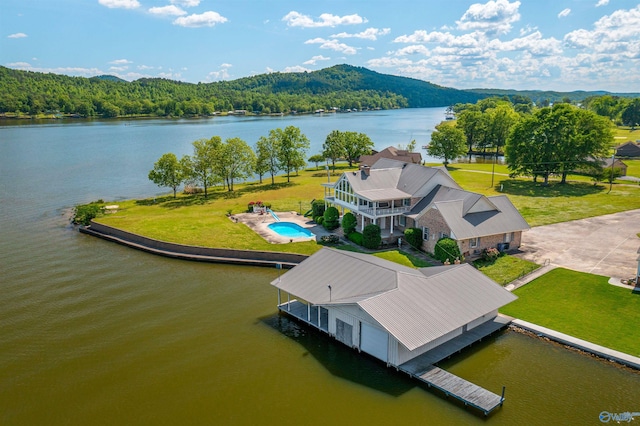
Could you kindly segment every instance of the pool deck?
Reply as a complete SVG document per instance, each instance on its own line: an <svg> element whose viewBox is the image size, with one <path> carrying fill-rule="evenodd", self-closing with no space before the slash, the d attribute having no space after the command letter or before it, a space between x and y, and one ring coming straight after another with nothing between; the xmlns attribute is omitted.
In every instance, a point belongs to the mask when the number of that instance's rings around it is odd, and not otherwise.
<svg viewBox="0 0 640 426"><path fill-rule="evenodd" d="M275 212L281 222L289 222L294 223L306 229L315 234L315 237L307 237L293 238L282 236L269 229L268 226L277 220L269 213L262 214L254 213L245 213L232 215L231 219L244 224L258 234L267 241L273 244L283 244L293 242L311 241L316 239L321 236L331 234L323 227L318 225L310 219L298 214L297 212Z"/></svg>

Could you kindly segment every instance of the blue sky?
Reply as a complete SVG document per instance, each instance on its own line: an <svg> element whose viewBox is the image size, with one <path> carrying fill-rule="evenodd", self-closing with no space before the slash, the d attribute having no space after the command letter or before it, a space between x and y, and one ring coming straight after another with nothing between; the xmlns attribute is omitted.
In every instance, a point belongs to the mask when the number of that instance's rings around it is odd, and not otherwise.
<svg viewBox="0 0 640 426"><path fill-rule="evenodd" d="M226 0L2 0L0 7L0 64L10 68L89 77L101 74L113 74L130 81L143 77L161 77L194 83L228 80L270 72L312 71L343 63L364 67L383 73L416 78L447 87L558 90L605 90L615 92L640 92L640 2L624 0L494 0L483 2L464 1L390 0Z"/></svg>

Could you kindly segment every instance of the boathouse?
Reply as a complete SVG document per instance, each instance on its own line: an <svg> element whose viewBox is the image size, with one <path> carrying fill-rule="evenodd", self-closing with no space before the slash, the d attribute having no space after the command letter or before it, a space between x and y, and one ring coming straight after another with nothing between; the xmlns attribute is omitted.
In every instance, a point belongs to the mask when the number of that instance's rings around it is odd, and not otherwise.
<svg viewBox="0 0 640 426"><path fill-rule="evenodd" d="M278 290L278 305L279 309L327 333L346 345L368 354L392 366L399 367L415 358L494 321L498 315L498 309L517 298L512 294L468 264L463 264L415 269L369 255L324 248L271 282Z"/></svg>

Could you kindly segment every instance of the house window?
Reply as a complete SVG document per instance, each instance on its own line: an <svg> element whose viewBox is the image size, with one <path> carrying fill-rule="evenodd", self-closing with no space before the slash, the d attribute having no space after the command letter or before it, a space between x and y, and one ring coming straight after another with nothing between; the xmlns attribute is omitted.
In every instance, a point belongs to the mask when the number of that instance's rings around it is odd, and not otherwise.
<svg viewBox="0 0 640 426"><path fill-rule="evenodd" d="M379 202L378 205L379 208L388 208L389 206L389 202Z"/></svg>
<svg viewBox="0 0 640 426"><path fill-rule="evenodd" d="M398 220L399 225L405 227L406 225L406 217L404 216L400 216L399 215Z"/></svg>
<svg viewBox="0 0 640 426"><path fill-rule="evenodd" d="M512 241L513 237L513 233L508 233L504 234L504 242L506 243L510 243Z"/></svg>
<svg viewBox="0 0 640 426"><path fill-rule="evenodd" d="M405 199L403 199L403 206L408 207L411 205L411 199L409 198Z"/></svg>
<svg viewBox="0 0 640 426"><path fill-rule="evenodd" d="M442 232L441 234L440 232L440 238L447 238L450 236L446 233Z"/></svg>
<svg viewBox="0 0 640 426"><path fill-rule="evenodd" d="M477 248L479 245L479 238L473 238L469 240L469 247L472 248Z"/></svg>
<svg viewBox="0 0 640 426"><path fill-rule="evenodd" d="M423 227L423 240L428 241L429 239L429 228L425 227Z"/></svg>

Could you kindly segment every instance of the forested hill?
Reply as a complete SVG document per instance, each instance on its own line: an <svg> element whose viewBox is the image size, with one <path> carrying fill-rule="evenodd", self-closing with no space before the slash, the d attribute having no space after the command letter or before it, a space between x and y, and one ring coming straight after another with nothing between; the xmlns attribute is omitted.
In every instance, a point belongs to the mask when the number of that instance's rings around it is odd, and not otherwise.
<svg viewBox="0 0 640 426"><path fill-rule="evenodd" d="M11 115L71 114L85 117L96 116L110 117L138 115L159 116L186 116L209 115L217 111L246 110L250 112L268 114L272 113L311 112L320 109L386 109L410 107L436 107L476 101L488 95L438 86L421 80L382 74L363 68L346 65L338 65L318 71L298 73L271 73L222 82L193 84L163 79L141 79L129 82L110 76L87 78L15 70L0 66L0 113Z"/></svg>

